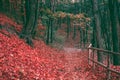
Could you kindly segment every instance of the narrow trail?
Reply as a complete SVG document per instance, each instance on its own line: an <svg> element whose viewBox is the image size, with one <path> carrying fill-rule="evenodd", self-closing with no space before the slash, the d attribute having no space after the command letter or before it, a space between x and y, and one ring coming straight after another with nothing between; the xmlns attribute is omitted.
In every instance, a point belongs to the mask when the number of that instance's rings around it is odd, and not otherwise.
<svg viewBox="0 0 120 80"><path fill-rule="evenodd" d="M66 53L65 52L65 57L67 61L65 64L66 75L65 73L63 80L90 80L94 79L95 80L95 76L94 75L91 71L91 67L88 65L86 57L87 56L86 51L81 51L81 49L71 48L64 48L64 50Z"/></svg>

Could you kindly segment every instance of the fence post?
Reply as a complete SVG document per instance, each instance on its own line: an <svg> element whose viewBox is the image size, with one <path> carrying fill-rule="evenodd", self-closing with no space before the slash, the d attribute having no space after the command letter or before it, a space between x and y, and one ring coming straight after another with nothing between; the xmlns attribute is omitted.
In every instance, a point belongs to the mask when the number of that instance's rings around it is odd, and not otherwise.
<svg viewBox="0 0 120 80"><path fill-rule="evenodd" d="M92 55L93 53L92 58L94 60L93 63L93 72L95 69L95 62L94 64L95 59L95 55L94 51L96 50L93 49Z"/></svg>
<svg viewBox="0 0 120 80"><path fill-rule="evenodd" d="M89 61L90 55L89 46L88 48L88 64L90 64L90 59Z"/></svg>
<svg viewBox="0 0 120 80"><path fill-rule="evenodd" d="M107 53L107 71L106 76L107 74L107 80L110 80L111 79L110 75L111 77L111 73L109 69L110 69L110 55L111 54Z"/></svg>
<svg viewBox="0 0 120 80"><path fill-rule="evenodd" d="M93 45L91 44L88 46L88 64L90 64L90 60L89 59L90 59L91 51L90 47Z"/></svg>

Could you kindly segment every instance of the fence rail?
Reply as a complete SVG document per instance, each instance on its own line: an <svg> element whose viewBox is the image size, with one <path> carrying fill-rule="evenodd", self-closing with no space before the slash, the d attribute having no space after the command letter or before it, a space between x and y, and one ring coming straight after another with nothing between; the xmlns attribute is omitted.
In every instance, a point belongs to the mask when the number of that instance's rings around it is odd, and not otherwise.
<svg viewBox="0 0 120 80"><path fill-rule="evenodd" d="M111 72L115 73L119 76L120 76L120 72L116 70L111 68L110 66L111 64L110 60L110 56L111 54L120 55L120 53L118 53L106 50L93 47L91 47L91 44L88 48L88 61L89 63L92 62L93 69L95 69L95 64L99 65L106 69L107 69L107 74L106 72L107 78L107 80L110 80L111 78ZM106 56L107 60L106 58L107 62L107 65L103 63L99 62L96 60L95 59L95 51L105 53L106 53ZM102 53L98 53L100 54ZM119 78L119 80L120 80L120 79Z"/></svg>

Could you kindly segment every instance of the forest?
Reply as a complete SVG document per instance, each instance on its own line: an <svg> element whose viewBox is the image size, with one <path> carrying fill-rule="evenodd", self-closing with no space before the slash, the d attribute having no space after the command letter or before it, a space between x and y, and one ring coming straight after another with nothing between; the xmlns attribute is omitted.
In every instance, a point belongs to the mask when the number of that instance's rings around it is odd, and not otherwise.
<svg viewBox="0 0 120 80"><path fill-rule="evenodd" d="M1 4L0 11L0 80L120 80L120 0L0 0L0 6Z"/></svg>

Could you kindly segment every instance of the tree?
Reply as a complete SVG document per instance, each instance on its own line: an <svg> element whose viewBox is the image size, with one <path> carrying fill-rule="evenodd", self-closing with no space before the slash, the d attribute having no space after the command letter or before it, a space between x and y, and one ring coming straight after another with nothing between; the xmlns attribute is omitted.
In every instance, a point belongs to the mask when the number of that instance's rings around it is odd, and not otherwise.
<svg viewBox="0 0 120 80"><path fill-rule="evenodd" d="M3 0L0 0L0 3L1 7L0 12L3 11Z"/></svg>
<svg viewBox="0 0 120 80"><path fill-rule="evenodd" d="M95 21L95 25L94 28L96 26L95 30L96 28L95 32L96 30L96 34L97 46L99 48L103 48L103 45L101 31L101 25L99 12L98 5L98 1L96 0L92 0L93 5L94 17ZM101 55L98 51L98 61L102 62L102 53ZM94 34L95 34L95 33L94 32Z"/></svg>
<svg viewBox="0 0 120 80"><path fill-rule="evenodd" d="M25 10L26 14L26 22L23 27L20 35L21 38L24 38L29 45L33 46L32 42L32 38L34 35L36 28L38 16L39 4L39 0L25 0L25 8L26 12Z"/></svg>
<svg viewBox="0 0 120 80"><path fill-rule="evenodd" d="M109 5L110 19L112 32L112 36L113 46L113 51L115 52L119 52L119 44L118 35L117 30L118 32L117 28L119 27L119 24L118 20L119 22L118 18L118 14L117 9L118 11L117 7L118 9L117 4L118 4L117 0L110 0L108 1ZM114 65L120 65L120 56L116 55L113 55L113 61Z"/></svg>

